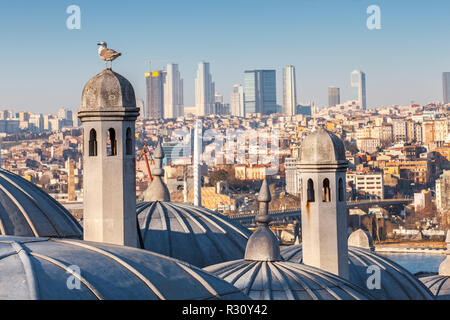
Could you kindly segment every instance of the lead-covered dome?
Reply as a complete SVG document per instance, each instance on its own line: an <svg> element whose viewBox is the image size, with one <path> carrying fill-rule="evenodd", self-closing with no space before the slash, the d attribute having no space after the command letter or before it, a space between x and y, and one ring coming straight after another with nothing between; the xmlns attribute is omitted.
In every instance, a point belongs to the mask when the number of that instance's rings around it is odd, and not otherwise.
<svg viewBox="0 0 450 320"><path fill-rule="evenodd" d="M202 299L249 299L234 287L204 271L177 260L169 258L144 250L122 246L67 239L8 237L0 236L0 300L6 300L89 300L94 299L117 300L179 300Z"/></svg>
<svg viewBox="0 0 450 320"><path fill-rule="evenodd" d="M370 294L346 280L326 271L314 267L283 261L280 255L280 249L275 237L269 227L270 217L268 213L268 204L271 198L267 180L264 180L258 198L260 208L256 218L259 228L251 236L248 242L244 259L223 263L203 268L234 285L251 298L258 300L364 300L371 299Z"/></svg>
<svg viewBox="0 0 450 320"><path fill-rule="evenodd" d="M126 109L136 109L136 101L133 87L127 79L110 69L106 69L95 76L88 81L83 89L81 107L80 112L85 111L114 111Z"/></svg>
<svg viewBox="0 0 450 320"><path fill-rule="evenodd" d="M0 169L0 235L22 236L31 237L82 238L82 229L74 217L59 203L37 186L23 178L6 170Z"/></svg>
<svg viewBox="0 0 450 320"><path fill-rule="evenodd" d="M380 280L381 282L380 289L374 289L370 290L371 295L380 300L433 300L433 295L420 281L404 268L392 261L376 254L371 250L352 246L348 246L349 270L349 281L363 288L367 288L367 280L374 273L373 269L369 274L367 269L372 266L378 267L380 271ZM302 263L302 244L285 247L281 249L281 254L284 259L293 262ZM370 239L361 243L372 243ZM359 232L358 237L364 234Z"/></svg>
<svg viewBox="0 0 450 320"><path fill-rule="evenodd" d="M346 161L345 148L342 140L332 133L321 127L318 127L306 136L301 144L300 155L300 161L305 164L309 163L316 164L334 162Z"/></svg>
<svg viewBox="0 0 450 320"><path fill-rule="evenodd" d="M154 153L155 165L152 169L153 180L144 194L144 202L138 203L136 207L137 213L140 244L142 248L184 261L199 267L211 265L240 258L244 255L247 240L251 233L240 225L236 225L224 216L205 208L184 203L170 203L170 194L162 179L164 172L162 168L162 161L164 154L159 141Z"/></svg>
<svg viewBox="0 0 450 320"><path fill-rule="evenodd" d="M254 261L242 259L235 261L227 262L213 266L207 267L203 269L221 278L238 288L252 299L257 300L369 300L373 299L369 293L344 279L326 271L310 266L284 261Z"/></svg>
<svg viewBox="0 0 450 320"><path fill-rule="evenodd" d="M196 266L201 267L241 258L244 254L247 241L251 233L243 227L236 225L224 216L205 208L183 203L173 203L166 201L141 202L137 204L137 214L141 237L141 247L151 251L185 261Z"/></svg>
<svg viewBox="0 0 450 320"><path fill-rule="evenodd" d="M435 295L437 299L442 300L450 300L450 230L448 230L446 240L447 246L446 257L439 267L439 272L437 275L427 276L420 277L420 279L429 290Z"/></svg>

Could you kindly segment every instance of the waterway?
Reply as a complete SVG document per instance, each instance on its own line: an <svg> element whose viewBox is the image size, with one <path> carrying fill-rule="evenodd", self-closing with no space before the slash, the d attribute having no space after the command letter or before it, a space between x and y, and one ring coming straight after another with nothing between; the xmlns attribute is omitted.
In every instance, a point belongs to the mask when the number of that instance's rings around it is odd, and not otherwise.
<svg viewBox="0 0 450 320"><path fill-rule="evenodd" d="M376 253L390 259L403 267L409 271L413 274L420 272L438 272L440 265L445 258L445 255L441 254L434 254L412 253L381 253Z"/></svg>

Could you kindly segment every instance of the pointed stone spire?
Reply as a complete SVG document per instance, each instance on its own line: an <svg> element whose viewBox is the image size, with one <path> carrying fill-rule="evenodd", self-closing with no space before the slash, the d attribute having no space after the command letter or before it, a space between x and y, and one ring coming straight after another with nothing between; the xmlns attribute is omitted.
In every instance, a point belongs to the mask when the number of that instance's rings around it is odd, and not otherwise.
<svg viewBox="0 0 450 320"><path fill-rule="evenodd" d="M447 254L446 258L441 264L439 268L439 275L444 276L450 277L450 229L449 229L446 236L447 250L446 254Z"/></svg>
<svg viewBox="0 0 450 320"><path fill-rule="evenodd" d="M147 189L144 194L144 201L170 201L170 194L168 189L162 179L164 175L164 170L162 167L162 160L164 157L164 153L162 149L161 143L159 140L156 148L153 153L155 160L155 166L151 170L153 180Z"/></svg>
<svg viewBox="0 0 450 320"><path fill-rule="evenodd" d="M256 221L259 227L251 236L248 241L244 258L245 260L260 261L280 261L281 259L280 250L277 238L270 229L269 225L271 218L268 213L269 203L271 200L271 196L267 180L267 177L263 182L258 196L259 206L259 211L256 217Z"/></svg>

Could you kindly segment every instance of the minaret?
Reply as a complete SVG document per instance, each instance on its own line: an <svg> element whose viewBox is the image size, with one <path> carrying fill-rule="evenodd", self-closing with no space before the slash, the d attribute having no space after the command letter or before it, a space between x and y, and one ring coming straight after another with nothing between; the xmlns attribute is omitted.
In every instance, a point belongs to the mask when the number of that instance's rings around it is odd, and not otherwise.
<svg viewBox="0 0 450 320"><path fill-rule="evenodd" d="M267 177L263 182L258 195L259 207L259 211L255 218L258 224L258 228L251 236L248 241L244 258L245 260L260 261L278 261L282 260L281 258L279 245L276 237L269 227L269 225L271 218L268 213L269 203L271 200L271 196L267 180Z"/></svg>
<svg viewBox="0 0 450 320"><path fill-rule="evenodd" d="M201 168L200 163L201 163L202 143L202 120L197 120L195 124L194 135L194 154L193 158L194 192L194 206L202 206L201 191L201 171L200 173Z"/></svg>
<svg viewBox="0 0 450 320"><path fill-rule="evenodd" d="M446 254L446 258L441 264L439 268L439 275L443 276L450 277L450 228L447 232L446 238L447 248Z"/></svg>
<svg viewBox="0 0 450 320"><path fill-rule="evenodd" d="M347 162L345 155L344 143L337 137L320 126L308 135L301 144L299 168L301 180L302 195L301 202L303 263L328 271L344 278L348 278L347 214L346 199L345 194Z"/></svg>
<svg viewBox="0 0 450 320"><path fill-rule="evenodd" d="M153 166L151 171L153 180L147 189L144 194L144 201L170 201L170 195L169 191L167 187L163 181L164 174L164 170L162 167L162 161L164 157L164 153L160 141L159 141L156 148L153 153L155 161L155 165Z"/></svg>
<svg viewBox="0 0 450 320"><path fill-rule="evenodd" d="M84 179L84 240L102 242L137 247L135 159L135 121L139 114L139 110L136 106L136 101L133 87L127 79L109 69L106 69L88 81L83 90L81 108L78 113L84 131L83 144Z"/></svg>

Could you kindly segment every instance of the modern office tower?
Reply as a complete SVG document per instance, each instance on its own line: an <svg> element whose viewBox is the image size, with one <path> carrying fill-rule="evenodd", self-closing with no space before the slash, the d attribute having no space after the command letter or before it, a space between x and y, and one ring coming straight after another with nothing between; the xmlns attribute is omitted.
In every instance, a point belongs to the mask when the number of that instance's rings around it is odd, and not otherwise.
<svg viewBox="0 0 450 320"><path fill-rule="evenodd" d="M288 116L292 116L296 114L297 97L296 94L296 84L295 67L291 65L284 67L283 72L283 112Z"/></svg>
<svg viewBox="0 0 450 320"><path fill-rule="evenodd" d="M442 80L443 88L443 100L444 104L450 103L450 72L443 72Z"/></svg>
<svg viewBox="0 0 450 320"><path fill-rule="evenodd" d="M244 72L244 95L245 99L244 108L246 116L253 113L270 114L277 112L276 93L276 70L250 70Z"/></svg>
<svg viewBox="0 0 450 320"><path fill-rule="evenodd" d="M180 75L178 64L172 64L167 65L166 75L165 79L164 88L164 118L176 118L184 115L183 96L183 80Z"/></svg>
<svg viewBox="0 0 450 320"><path fill-rule="evenodd" d="M244 108L244 90L243 86L239 84L235 84L234 86L233 84L233 88L231 96L231 114L235 116L242 117L246 116L245 115Z"/></svg>
<svg viewBox="0 0 450 320"><path fill-rule="evenodd" d="M365 73L359 70L354 70L351 74L351 86L355 88L355 95L354 93L355 98L359 103L360 107L364 110L366 109L366 80Z"/></svg>
<svg viewBox="0 0 450 320"><path fill-rule="evenodd" d="M340 89L336 87L329 87L328 90L328 103L329 107L333 107L339 104L340 104Z"/></svg>
<svg viewBox="0 0 450 320"><path fill-rule="evenodd" d="M210 64L206 62L202 62L198 64L197 76L195 80L195 100L197 111L197 116L212 114L214 110L215 88L214 82L212 82L212 77L210 73Z"/></svg>
<svg viewBox="0 0 450 320"><path fill-rule="evenodd" d="M148 118L156 119L160 119L164 117L164 84L166 76L166 72L161 70L159 71L145 72L146 81L147 103L147 114Z"/></svg>

